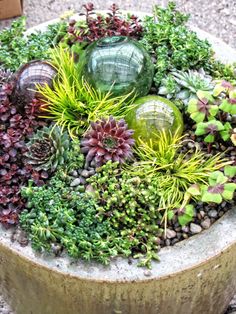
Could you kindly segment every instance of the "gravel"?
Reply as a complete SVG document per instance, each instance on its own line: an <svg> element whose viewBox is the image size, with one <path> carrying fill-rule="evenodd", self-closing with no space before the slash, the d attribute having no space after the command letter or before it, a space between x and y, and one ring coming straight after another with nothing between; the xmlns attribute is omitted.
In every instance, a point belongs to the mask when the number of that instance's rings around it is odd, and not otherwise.
<svg viewBox="0 0 236 314"><path fill-rule="evenodd" d="M190 23L220 38L230 45L231 47L236 48L236 43L235 39L236 35L236 0L223 0L219 1L215 0L211 1L199 0L177 0L176 3L181 11L191 14ZM24 13L27 17L27 26L30 27L57 17L64 12L70 10L77 12L81 9L81 5L87 1L69 0L43 0L39 1L33 0L24 0ZM158 3L154 0L151 0L146 3L141 1L129 0L124 1L120 0L115 2L121 9L151 12L153 4ZM197 227L199 231L201 227L205 229L209 228L212 222L210 219L215 219L218 213L214 210L208 212L208 217L201 221L201 226L192 224L192 231L190 225L190 232L195 233L193 229ZM9 306L4 301L3 297L0 294L0 314L13 314ZM99 1L92 1L97 9L106 9L115 1ZM231 302L227 311L227 314L236 314L236 295ZM0 21L0 29L10 25L12 19L5 21ZM179 234L174 232L176 231L169 230L169 241ZM159 4L164 5L169 1L165 0L159 2ZM188 236L189 230L183 230L187 238ZM201 216L204 217L204 211Z"/></svg>
<svg viewBox="0 0 236 314"><path fill-rule="evenodd" d="M190 22L194 25L197 26L222 39L227 43L236 48L236 43L235 39L236 35L236 0L220 0L222 1L215 0L211 1L199 0L177 0L176 2L179 8L184 12L191 14ZM28 18L27 26L33 26L46 21L57 17L64 12L70 10L80 11L82 3L86 3L86 1L68 0L60 1L62 0L43 0L39 1L35 0L24 0L24 13ZM127 0L125 1L120 0L114 1L114 0L110 1L96 0L97 1L92 1L97 9L106 9L114 2L122 9L151 12L153 5L158 2L154 0L146 1ZM9 25L10 21L0 21L0 28ZM166 5L168 1L167 0L158 1L159 4Z"/></svg>

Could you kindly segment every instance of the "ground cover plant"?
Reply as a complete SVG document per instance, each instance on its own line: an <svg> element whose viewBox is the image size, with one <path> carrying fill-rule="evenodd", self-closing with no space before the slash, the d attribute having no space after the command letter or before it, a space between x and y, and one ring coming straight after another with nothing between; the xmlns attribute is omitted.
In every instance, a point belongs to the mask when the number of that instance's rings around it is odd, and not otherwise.
<svg viewBox="0 0 236 314"><path fill-rule="evenodd" d="M139 259L139 265L150 267L153 260L158 260L158 252L162 247L172 245L206 229L235 205L236 175L236 79L234 65L225 65L215 59L210 43L201 39L185 25L189 17L177 11L174 3L170 2L167 8L154 7L153 14L141 20L132 14L125 16L114 3L107 14L96 13L91 2L83 6L82 20L62 20L43 33L39 32L24 37L24 18L16 21L9 30L3 30L0 35L0 221L5 227L18 226L25 231L35 250L53 253L58 256L64 251L72 258L97 261L107 264L118 255L127 257L130 263L133 257ZM95 67L84 71L88 47L99 47L100 64L96 65L96 74L101 83L109 87L109 92L103 93L88 77ZM145 79L138 70L150 66L150 59L155 66L148 73L153 74L152 85L147 95L139 95L137 88ZM134 49L133 42L137 40L143 49ZM113 95L113 90L130 91ZM142 50L147 50L149 59L145 59ZM90 55L98 53L90 49ZM128 44L130 55L125 50Z"/></svg>

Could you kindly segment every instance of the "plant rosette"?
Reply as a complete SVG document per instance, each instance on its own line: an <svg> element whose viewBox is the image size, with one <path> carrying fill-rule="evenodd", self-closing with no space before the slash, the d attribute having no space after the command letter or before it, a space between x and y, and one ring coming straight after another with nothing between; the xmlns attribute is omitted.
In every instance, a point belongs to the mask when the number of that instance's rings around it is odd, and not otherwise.
<svg viewBox="0 0 236 314"><path fill-rule="evenodd" d="M79 20L63 18L45 32L38 32L24 35L24 20L20 19L12 24L11 30L3 30L0 34L1 69L0 76L0 221L12 234L13 241L25 244L29 242L33 249L43 256L55 256L56 260L68 255L73 263L83 260L87 268L93 265L104 265L104 272L122 257L122 263L129 268L129 263L157 270L162 267L162 251L168 247L176 251L182 240L197 242L197 238L188 239L204 230L207 238L212 239L207 233L216 230L220 224L217 220L233 216L235 203L236 175L235 135L236 125L236 78L233 64L225 64L216 60L210 42L201 38L186 26L187 16L177 11L174 3L170 2L166 8L155 6L152 15L142 15L142 19L132 14L122 14L114 3L107 14L95 13L92 3L85 4ZM197 313L196 303L192 302L192 313ZM91 309L83 309L84 313L96 313ZM104 302L99 313L106 313ZM133 301L130 313L135 313ZM179 308L182 312L186 311L183 304ZM43 42L46 50L40 49ZM204 232L198 236L204 238ZM154 313L151 307L148 313Z"/></svg>

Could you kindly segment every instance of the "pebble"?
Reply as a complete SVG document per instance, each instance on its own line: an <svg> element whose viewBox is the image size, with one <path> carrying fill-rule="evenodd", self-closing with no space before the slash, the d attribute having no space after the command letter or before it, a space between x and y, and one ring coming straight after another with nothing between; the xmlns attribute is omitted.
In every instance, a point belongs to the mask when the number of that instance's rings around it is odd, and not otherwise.
<svg viewBox="0 0 236 314"><path fill-rule="evenodd" d="M71 172L71 175L74 177L78 177L78 172L75 170Z"/></svg>
<svg viewBox="0 0 236 314"><path fill-rule="evenodd" d="M191 223L190 226L190 230L192 234L197 234L201 232L202 230L201 226L198 225L194 223Z"/></svg>
<svg viewBox="0 0 236 314"><path fill-rule="evenodd" d="M81 184L85 185L86 183L86 179L84 177L80 176L79 179Z"/></svg>
<svg viewBox="0 0 236 314"><path fill-rule="evenodd" d="M87 178L91 175L89 175L89 171L84 169L81 173L81 176L85 178Z"/></svg>
<svg viewBox="0 0 236 314"><path fill-rule="evenodd" d="M183 232L188 233L189 231L189 227L187 226L183 226L182 229Z"/></svg>
<svg viewBox="0 0 236 314"><path fill-rule="evenodd" d="M201 210L200 213L201 217L204 217L205 216L205 212Z"/></svg>
<svg viewBox="0 0 236 314"><path fill-rule="evenodd" d="M208 212L208 216L212 218L216 218L218 216L218 212L214 209L213 209Z"/></svg>
<svg viewBox="0 0 236 314"><path fill-rule="evenodd" d="M75 187L81 184L80 178L77 178L73 180L70 185L71 187Z"/></svg>
<svg viewBox="0 0 236 314"><path fill-rule="evenodd" d="M166 231L166 237L169 239L175 238L176 236L176 232L174 230L168 229Z"/></svg>
<svg viewBox="0 0 236 314"><path fill-rule="evenodd" d="M144 270L144 276L149 277L153 274L152 273L150 270L146 270L145 272Z"/></svg>
<svg viewBox="0 0 236 314"><path fill-rule="evenodd" d="M209 218L206 218L205 220L201 222L201 225L203 229L207 229L211 226L211 222Z"/></svg>

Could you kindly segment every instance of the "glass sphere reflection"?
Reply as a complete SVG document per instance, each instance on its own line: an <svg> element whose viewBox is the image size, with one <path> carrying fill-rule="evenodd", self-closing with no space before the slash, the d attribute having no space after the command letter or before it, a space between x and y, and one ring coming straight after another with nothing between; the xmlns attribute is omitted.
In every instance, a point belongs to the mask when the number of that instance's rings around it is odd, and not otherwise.
<svg viewBox="0 0 236 314"><path fill-rule="evenodd" d="M100 90L105 93L111 91L114 96L123 95L130 92L134 89L138 95L144 96L148 94L152 83L154 72L154 67L148 53L140 43L125 36L115 36L111 37L105 37L91 44L86 51L84 73L85 80L87 80L96 90Z"/></svg>
<svg viewBox="0 0 236 314"><path fill-rule="evenodd" d="M183 131L183 120L182 115L178 108L170 101L162 97L149 95L151 96L142 97L136 100L135 103L136 107L132 110L130 112L126 119L130 128L134 130L134 137L137 141L140 138L145 141L149 141L151 139L156 140L158 133L162 130L173 133L177 132L180 136Z"/></svg>

